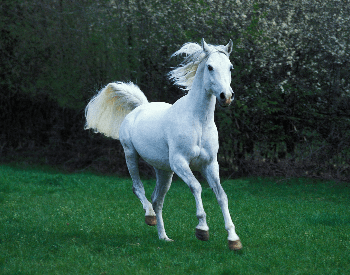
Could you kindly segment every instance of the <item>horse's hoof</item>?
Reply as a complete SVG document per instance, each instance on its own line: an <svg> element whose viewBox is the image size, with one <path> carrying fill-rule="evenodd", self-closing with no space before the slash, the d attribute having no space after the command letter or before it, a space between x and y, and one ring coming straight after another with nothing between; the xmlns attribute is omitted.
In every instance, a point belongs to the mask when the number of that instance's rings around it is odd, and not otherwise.
<svg viewBox="0 0 350 275"><path fill-rule="evenodd" d="M198 239L202 241L208 241L209 239L209 231L207 231L199 229L196 228L196 232L195 234L197 238Z"/></svg>
<svg viewBox="0 0 350 275"><path fill-rule="evenodd" d="M242 244L240 240L232 241L229 240L228 243L229 249L232 250L237 251L242 249L243 248Z"/></svg>
<svg viewBox="0 0 350 275"><path fill-rule="evenodd" d="M150 226L154 226L158 223L157 222L156 216L145 216L145 223Z"/></svg>
<svg viewBox="0 0 350 275"><path fill-rule="evenodd" d="M169 238L165 238L167 239L163 239L164 241L168 242L172 242L175 241Z"/></svg>

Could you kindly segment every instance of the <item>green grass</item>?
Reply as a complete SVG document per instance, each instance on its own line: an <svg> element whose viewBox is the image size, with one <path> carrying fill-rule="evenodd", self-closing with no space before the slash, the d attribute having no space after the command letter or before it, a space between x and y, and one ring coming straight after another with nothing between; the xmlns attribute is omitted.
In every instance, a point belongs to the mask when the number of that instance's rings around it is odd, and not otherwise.
<svg viewBox="0 0 350 275"><path fill-rule="evenodd" d="M221 212L214 195L207 185L203 184L203 201L210 229L210 239L207 243L197 240L194 233L197 223L194 199L188 187L181 181L174 181L164 203L163 215L168 236L176 241L169 243L158 240L156 228L147 226L144 222L144 213L141 204L133 193L131 180L108 176L100 176L88 173L66 174L46 168L21 168L2 165L0 169L0 274L350 274L350 184L301 179L246 178L224 181L223 186L228 196L231 214L244 247L240 252L229 251L227 247L227 237ZM154 186L154 180L145 180L144 184L149 198Z"/></svg>

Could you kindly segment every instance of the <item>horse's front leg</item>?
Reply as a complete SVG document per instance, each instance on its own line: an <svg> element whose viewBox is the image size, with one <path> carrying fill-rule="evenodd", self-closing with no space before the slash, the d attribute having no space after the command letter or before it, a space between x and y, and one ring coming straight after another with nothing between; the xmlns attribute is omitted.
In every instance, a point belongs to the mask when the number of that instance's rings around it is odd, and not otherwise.
<svg viewBox="0 0 350 275"><path fill-rule="evenodd" d="M196 215L200 223L196 227L196 237L200 240L207 241L209 238L209 228L206 221L206 214L204 210L202 201L201 196L202 188L200 184L193 174L186 159L179 155L173 158L170 164L172 169L189 187L191 191L195 198L196 204Z"/></svg>
<svg viewBox="0 0 350 275"><path fill-rule="evenodd" d="M228 233L228 237L229 247L232 250L240 250L242 247L241 241L235 231L235 227L233 223L229 212L228 205L228 201L227 196L222 187L220 183L219 172L219 164L215 161L203 169L202 174L206 179L208 183L214 192L216 196L218 202L222 210L223 215L225 223L225 227Z"/></svg>

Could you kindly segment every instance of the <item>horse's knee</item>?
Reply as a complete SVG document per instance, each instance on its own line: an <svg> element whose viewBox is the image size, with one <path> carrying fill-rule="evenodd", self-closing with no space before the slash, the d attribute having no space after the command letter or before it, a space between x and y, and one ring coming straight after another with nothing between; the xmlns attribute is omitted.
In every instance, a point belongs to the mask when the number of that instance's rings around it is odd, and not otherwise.
<svg viewBox="0 0 350 275"><path fill-rule="evenodd" d="M202 192L202 188L200 184L198 182L194 181L193 183L192 181L189 185L189 187L191 191L193 194L197 194Z"/></svg>
<svg viewBox="0 0 350 275"><path fill-rule="evenodd" d="M223 192L223 193L217 195L217 200L219 205L227 205L228 203L228 198L226 194L226 193Z"/></svg>
<svg viewBox="0 0 350 275"><path fill-rule="evenodd" d="M137 188L134 186L132 186L132 190L135 195L138 196L138 194L139 188Z"/></svg>

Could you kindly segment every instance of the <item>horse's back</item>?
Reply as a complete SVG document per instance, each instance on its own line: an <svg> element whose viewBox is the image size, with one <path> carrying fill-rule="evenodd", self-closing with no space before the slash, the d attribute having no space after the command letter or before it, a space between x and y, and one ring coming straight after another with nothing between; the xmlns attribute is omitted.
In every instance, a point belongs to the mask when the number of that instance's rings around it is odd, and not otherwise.
<svg viewBox="0 0 350 275"><path fill-rule="evenodd" d="M128 143L132 145L140 156L148 163L157 168L165 170L170 170L169 159L168 160L169 153L166 135L164 129L167 123L166 118L166 113L172 105L167 103L159 102L151 102L153 103L144 104L138 107L128 114L122 124L119 133L122 144Z"/></svg>

